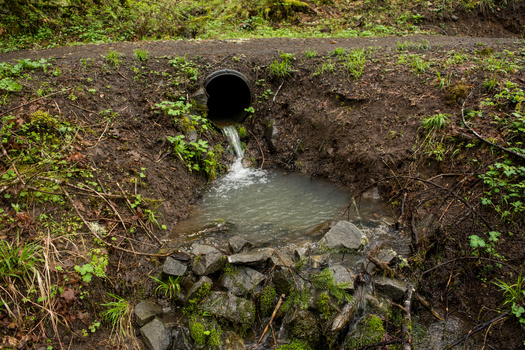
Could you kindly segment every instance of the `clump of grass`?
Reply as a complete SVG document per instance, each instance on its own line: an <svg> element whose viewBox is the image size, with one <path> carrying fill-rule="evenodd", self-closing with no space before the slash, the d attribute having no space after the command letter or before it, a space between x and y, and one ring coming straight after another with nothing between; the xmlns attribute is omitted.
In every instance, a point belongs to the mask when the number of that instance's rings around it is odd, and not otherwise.
<svg viewBox="0 0 525 350"><path fill-rule="evenodd" d="M423 124L422 124L425 129L429 131L433 129L438 130L444 129L446 125L450 123L449 115L440 113L433 116L427 118L423 120Z"/></svg>
<svg viewBox="0 0 525 350"><path fill-rule="evenodd" d="M329 53L329 56L343 57L346 53L347 52L344 48L340 47L337 47Z"/></svg>
<svg viewBox="0 0 525 350"><path fill-rule="evenodd" d="M304 56L307 58L313 58L317 57L318 53L317 51L309 49L308 49L304 52Z"/></svg>
<svg viewBox="0 0 525 350"><path fill-rule="evenodd" d="M132 340L136 342L136 340L133 334L132 315L132 308L128 301L123 298L113 294L107 293L110 297L116 299L101 305L108 309L101 314L103 318L112 328L112 335L117 344L122 344L126 341Z"/></svg>
<svg viewBox="0 0 525 350"><path fill-rule="evenodd" d="M487 79L483 82L483 86L486 90L490 92L491 91L495 90L498 84L496 79L494 78L490 78L492 79Z"/></svg>
<svg viewBox="0 0 525 350"><path fill-rule="evenodd" d="M357 79L361 77L364 71L364 67L366 63L367 53L364 49L355 49L348 53L343 62L343 66L346 70L353 78Z"/></svg>
<svg viewBox="0 0 525 350"><path fill-rule="evenodd" d="M421 57L417 55L413 55L411 58L410 65L414 70L414 71L418 76L423 73L430 67L430 63L423 58L425 57Z"/></svg>
<svg viewBox="0 0 525 350"><path fill-rule="evenodd" d="M423 148L423 152L429 156L434 157L438 161L442 161L445 155L449 150L446 145L444 135L438 136L438 131L444 129L450 122L449 115L440 113L424 119L422 125L426 132L426 136L422 143L421 148Z"/></svg>
<svg viewBox="0 0 525 350"><path fill-rule="evenodd" d="M155 290L155 294L162 293L166 298L170 299L176 298L180 290L180 286L179 282L180 276L175 277L173 276L169 276L167 281L163 281L160 279L150 276L154 280L159 283L159 284Z"/></svg>
<svg viewBox="0 0 525 350"><path fill-rule="evenodd" d="M108 65L112 65L113 67L118 68L120 65L121 64L120 55L117 51L109 51L106 56L105 58Z"/></svg>
<svg viewBox="0 0 525 350"><path fill-rule="evenodd" d="M42 264L43 261L41 257L41 246L35 243L21 243L19 239L14 242L9 242L5 240L0 240L0 275L3 279L12 280L12 281L17 280L26 283L32 283L33 280L37 271L37 267Z"/></svg>
<svg viewBox="0 0 525 350"><path fill-rule="evenodd" d="M145 50L136 49L134 52L135 58L139 61L146 61L148 58L148 52L149 51Z"/></svg>
<svg viewBox="0 0 525 350"><path fill-rule="evenodd" d="M319 66L317 67L315 71L312 75L315 76L320 75L324 73L331 73L335 72L335 66L329 59L328 61L324 62Z"/></svg>
<svg viewBox="0 0 525 350"><path fill-rule="evenodd" d="M292 62L296 60L296 59L294 54L286 53L282 52L280 55L280 62L277 58L272 62L268 68L269 73L274 77L278 79L282 79L291 76L294 71Z"/></svg>
<svg viewBox="0 0 525 350"><path fill-rule="evenodd" d="M423 50L427 50L431 49L431 46L428 40L424 39L421 43L415 43L410 41L398 42L397 45L397 50L400 51Z"/></svg>

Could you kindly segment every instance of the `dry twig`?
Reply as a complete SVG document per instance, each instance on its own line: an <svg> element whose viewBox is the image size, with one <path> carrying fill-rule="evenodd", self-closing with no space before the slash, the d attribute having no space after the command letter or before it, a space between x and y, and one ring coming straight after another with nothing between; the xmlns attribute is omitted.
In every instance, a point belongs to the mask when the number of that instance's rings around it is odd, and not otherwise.
<svg viewBox="0 0 525 350"><path fill-rule="evenodd" d="M144 223L141 218L137 217L137 219L141 225L152 239L156 240L161 246L162 244L162 243ZM116 183L123 195L130 209L131 210L133 209L132 204L129 200L125 193L121 187L118 182Z"/></svg>
<svg viewBox="0 0 525 350"><path fill-rule="evenodd" d="M263 167L265 160L264 153L258 140L255 136L250 130L249 132L255 139L258 145L260 152L262 156L262 162L260 168L261 171L263 169Z"/></svg>
<svg viewBox="0 0 525 350"><path fill-rule="evenodd" d="M75 203L69 194L62 185L61 189L70 202L77 214L84 224L93 235L104 244L111 248L132 254L141 256L160 257L166 257L172 254L172 252L164 254L153 254L133 251L114 245L105 241L94 231L86 220L82 215L80 211Z"/></svg>
<svg viewBox="0 0 525 350"><path fill-rule="evenodd" d="M280 307L285 296L286 295L282 294L272 314L270 319L263 332L257 343L250 349L252 349L256 348L261 342L267 332L275 317Z"/></svg>
<svg viewBox="0 0 525 350"><path fill-rule="evenodd" d="M72 89L73 88L70 88L63 90L46 95L36 99L20 105L7 110L1 113L0 112L0 116L6 115L6 114L11 112L15 110L23 107L38 101L45 98L61 93L66 92Z"/></svg>
<svg viewBox="0 0 525 350"><path fill-rule="evenodd" d="M10 163L19 180L25 188L26 185L24 181L18 171L14 163L3 146L3 145L1 146L2 150L3 154L4 154Z"/></svg>
<svg viewBox="0 0 525 350"><path fill-rule="evenodd" d="M468 125L465 119L464 112L465 103L472 93L474 91L472 90L463 102L461 112L462 121L469 131L473 133L478 139L485 143L489 144L490 146L495 147L509 154L519 158L524 161L525 161L525 155L519 153L503 147L493 143L484 138L479 134L471 127Z"/></svg>
<svg viewBox="0 0 525 350"><path fill-rule="evenodd" d="M472 329L465 335L451 344L446 347L446 349L450 349L454 347L455 346L467 341L470 336L490 326L494 323L497 322L506 317L511 313L508 311L505 312L490 320L484 323L480 324L476 326Z"/></svg>

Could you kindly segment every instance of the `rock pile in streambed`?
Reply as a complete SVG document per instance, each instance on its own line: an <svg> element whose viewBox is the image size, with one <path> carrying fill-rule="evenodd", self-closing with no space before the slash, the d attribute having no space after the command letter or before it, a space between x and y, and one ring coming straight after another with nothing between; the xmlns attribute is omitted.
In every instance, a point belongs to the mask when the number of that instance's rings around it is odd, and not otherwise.
<svg viewBox="0 0 525 350"><path fill-rule="evenodd" d="M241 237L236 236L215 246L209 244L197 243L166 258L159 277L164 283L157 290L157 296L163 292L170 297L142 301L136 305L134 313L144 343L152 350L211 348L226 349L247 349L258 343L273 346L274 338L279 345L302 340L314 348L319 343L327 340L362 346L364 339L381 339L385 332L381 320L386 318L391 304L384 299L398 301L404 297L407 287L407 282L385 277L378 273L366 257L370 254L383 264L394 264L399 258L399 253L391 249L371 246L370 239L392 228L362 229L347 221L337 221L324 226L323 232L310 232L315 236L323 236L320 240L291 247L255 247ZM356 326L349 327L356 314L362 315ZM270 323L274 326L264 333L264 327Z"/></svg>

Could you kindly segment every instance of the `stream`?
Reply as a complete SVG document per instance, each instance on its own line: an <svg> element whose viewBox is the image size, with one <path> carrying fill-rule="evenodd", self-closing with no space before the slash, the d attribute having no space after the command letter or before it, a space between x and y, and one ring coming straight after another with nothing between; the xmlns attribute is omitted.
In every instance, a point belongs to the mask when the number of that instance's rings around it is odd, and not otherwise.
<svg viewBox="0 0 525 350"><path fill-rule="evenodd" d="M298 173L288 173L278 170L259 170L255 168L243 168L242 161L244 153L237 133L233 125L223 129L228 138L237 157L226 175L218 179L209 185L195 205L188 219L177 224L173 234L186 240L191 241L202 236L213 237L214 233L223 239L238 235L249 241L258 245L284 246L303 241L307 233L318 225L328 220L349 220L361 226L372 228L381 225L381 219L388 216L388 208L379 198L377 194L371 194L360 200L356 211L351 198L346 191L335 184L320 180L313 180L309 176ZM227 225L228 230L205 230L220 225Z"/></svg>
<svg viewBox="0 0 525 350"><path fill-rule="evenodd" d="M285 172L281 170L261 170L254 168L244 168L243 163L244 151L235 128L231 126L223 129L237 157L227 174L207 186L201 197L195 204L188 219L177 223L170 237L172 241L176 241L182 246L188 247L194 243L205 244L223 248L230 237L238 236L258 247L267 247L289 249L304 247L315 247L320 238L315 229L330 220L348 220L366 233L367 241L365 251L344 256L343 264L356 275L361 274L364 269L371 274L367 254L373 251L394 251L401 259L409 256L409 239L393 228L394 220L390 218L387 204L382 201L376 189L364 194L356 203L344 189L335 184L320 180L314 180L303 174ZM415 318L414 343L421 349L443 349L449 340L456 339L467 332L472 322L459 315L450 315L445 323L437 320L423 309ZM372 286L368 282L366 286L359 286L353 294L358 300L361 293L363 302L359 302L359 311L350 327L350 331L370 312L366 306L366 298L374 292Z"/></svg>

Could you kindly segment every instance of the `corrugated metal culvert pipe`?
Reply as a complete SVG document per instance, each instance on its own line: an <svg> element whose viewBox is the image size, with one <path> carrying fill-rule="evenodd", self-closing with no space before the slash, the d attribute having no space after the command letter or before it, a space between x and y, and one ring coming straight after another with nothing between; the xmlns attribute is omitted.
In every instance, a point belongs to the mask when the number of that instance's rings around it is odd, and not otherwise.
<svg viewBox="0 0 525 350"><path fill-rule="evenodd" d="M252 106L253 98L253 89L247 78L240 72L233 70L226 69L213 72L207 76L204 82L204 87L208 96L207 102L208 112L208 119L218 126L221 127L238 123L242 123L249 114L244 110Z"/></svg>

